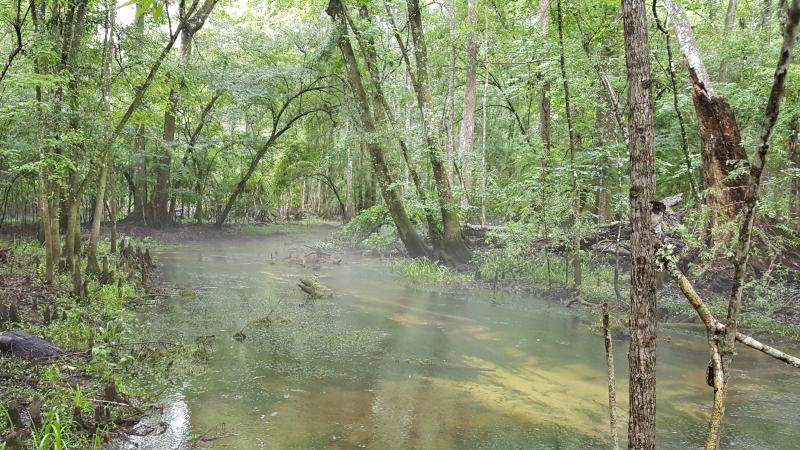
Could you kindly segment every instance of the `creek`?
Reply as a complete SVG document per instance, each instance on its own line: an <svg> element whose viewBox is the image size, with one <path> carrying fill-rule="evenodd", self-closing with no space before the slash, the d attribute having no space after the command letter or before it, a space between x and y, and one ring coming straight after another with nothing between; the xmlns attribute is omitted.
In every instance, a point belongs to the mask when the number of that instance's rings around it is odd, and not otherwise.
<svg viewBox="0 0 800 450"><path fill-rule="evenodd" d="M166 279L177 287L193 289L195 296L169 298L163 308L146 318L147 333L158 339L190 342L199 336L214 335L215 346L207 367L165 398L164 420L170 425L164 434L140 439L142 449L188 448L195 442L202 448L233 449L340 449L361 448L384 449L502 449L609 448L605 358L601 336L571 309L533 298L478 289L452 290L415 286L396 273L386 261L346 255L341 263L310 267L299 260L313 243L329 238L330 229L297 225L282 232L217 241L188 243L155 253ZM749 349L739 349L723 433L723 449L794 449L800 441L800 379L796 370ZM661 449L700 448L706 432L706 415L713 391L704 383L708 356L703 335L661 329L658 348L658 442ZM621 437L625 436L627 385L627 340L614 340ZM335 292L335 297L307 302L295 283L314 274ZM241 342L232 338L241 329L247 337Z"/></svg>

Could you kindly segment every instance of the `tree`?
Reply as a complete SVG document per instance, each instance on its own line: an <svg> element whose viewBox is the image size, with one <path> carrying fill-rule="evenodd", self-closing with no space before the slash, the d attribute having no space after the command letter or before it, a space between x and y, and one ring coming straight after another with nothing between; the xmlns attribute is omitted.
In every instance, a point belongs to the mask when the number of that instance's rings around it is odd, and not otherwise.
<svg viewBox="0 0 800 450"><path fill-rule="evenodd" d="M474 151L475 119L477 88L477 74L478 50L477 35L475 31L477 20L477 0L468 0L467 25L469 29L467 40L467 57L466 78L464 90L463 112L458 143L458 156L460 167L460 172L465 192L465 200L471 194L472 188Z"/></svg>
<svg viewBox="0 0 800 450"><path fill-rule="evenodd" d="M377 177L380 189L401 239L411 257L430 256L429 251L417 233L409 218L397 188L393 182L385 160L384 151L377 141L371 140L366 143L368 149L373 171ZM337 35L337 44L342 54L345 64L347 80L358 110L364 132L368 135L376 131L375 121L362 80L353 49L350 43L347 20L340 0L330 0L326 12L334 22Z"/></svg>
<svg viewBox="0 0 800 450"><path fill-rule="evenodd" d="M631 250L631 292L629 370L629 390L630 404L628 434L628 446L632 449L654 449L656 425L656 283L655 237L651 216L655 199L655 161L653 103L651 92L652 79L646 17L646 7L643 0L622 0L622 9L627 78L627 93L630 112L629 124L630 186Z"/></svg>
<svg viewBox="0 0 800 450"><path fill-rule="evenodd" d="M422 17L418 0L407 0L408 16L414 47L414 56L416 64L415 85L416 96L429 158L437 191L443 226L442 238L440 247L436 249L438 258L455 263L467 263L471 257L471 252L463 236L458 215L458 207L453 198L447 169L444 163L443 152L437 142L436 131L433 115L429 82L428 61L428 52L424 32L422 26Z"/></svg>

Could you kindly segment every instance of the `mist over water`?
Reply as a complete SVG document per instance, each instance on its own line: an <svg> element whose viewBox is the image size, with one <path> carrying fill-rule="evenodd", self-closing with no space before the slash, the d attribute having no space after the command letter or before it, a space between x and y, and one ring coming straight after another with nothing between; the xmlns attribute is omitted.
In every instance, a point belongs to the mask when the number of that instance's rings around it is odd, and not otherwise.
<svg viewBox="0 0 800 450"><path fill-rule="evenodd" d="M341 263L302 267L298 260L310 250L306 246L327 238L325 229L299 226L291 233L183 245L156 255L166 278L178 288L192 288L197 296L171 298L158 314L148 314L149 334L160 339L191 341L200 336L215 334L215 347L207 370L189 379L184 389L168 394L164 420L172 424L168 433L141 441L142 448L188 448L192 441L204 448L229 449L289 448L458 449L504 449L599 448L608 446L606 373L602 338L568 309L531 298L477 290L446 291L413 286L382 261L346 255ZM800 406L800 380L793 370L745 348L737 357L723 437L725 449L796 448L800 433L796 423ZM661 332L658 354L658 448L675 449L702 447L712 390L704 382L708 358L703 335ZM615 354L622 428L626 416L627 342L616 340ZM335 297L307 303L296 282L315 275L335 292ZM241 343L232 338L242 329L246 337ZM206 442L198 436L227 436Z"/></svg>

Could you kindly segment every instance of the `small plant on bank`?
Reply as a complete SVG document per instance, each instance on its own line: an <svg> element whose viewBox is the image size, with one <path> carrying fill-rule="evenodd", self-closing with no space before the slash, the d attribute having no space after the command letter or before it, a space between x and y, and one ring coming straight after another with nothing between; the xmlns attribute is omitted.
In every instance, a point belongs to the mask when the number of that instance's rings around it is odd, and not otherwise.
<svg viewBox="0 0 800 450"><path fill-rule="evenodd" d="M400 260L395 263L395 269L410 282L415 285L420 285L446 287L452 287L466 284L469 280L469 276L455 272L449 268L429 259L421 258L416 259Z"/></svg>

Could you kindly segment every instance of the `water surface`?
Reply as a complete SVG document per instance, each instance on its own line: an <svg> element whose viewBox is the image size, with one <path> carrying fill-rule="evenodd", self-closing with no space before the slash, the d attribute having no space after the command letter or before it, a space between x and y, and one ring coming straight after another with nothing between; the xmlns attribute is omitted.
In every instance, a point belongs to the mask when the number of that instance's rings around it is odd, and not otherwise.
<svg viewBox="0 0 800 450"><path fill-rule="evenodd" d="M142 442L143 448L188 448L191 444L218 449L343 449L360 448L383 449L575 449L608 447L606 372L602 339L570 310L532 298L476 290L447 292L410 285L381 261L346 255L340 264L313 265L312 258L300 261L312 243L325 238L324 230L300 227L294 233L183 245L156 255L169 282L195 290L197 297L173 297L156 316L149 316L149 332L162 339L190 341L199 336L215 334L215 348L206 371L190 378L185 388L169 395L164 419L173 424L165 434ZM725 424L724 447L741 449L796 448L800 438L800 380L795 370L744 348L736 360L736 371ZM662 333L658 353L658 435L659 449L701 448L705 431L705 414L713 392L704 384L707 353L702 335ZM337 294L333 298L307 303L296 285L299 278L316 275ZM615 353L621 418L626 416L626 341L616 341ZM242 329L247 337L242 343L232 337ZM270 324L258 321L274 309Z"/></svg>

